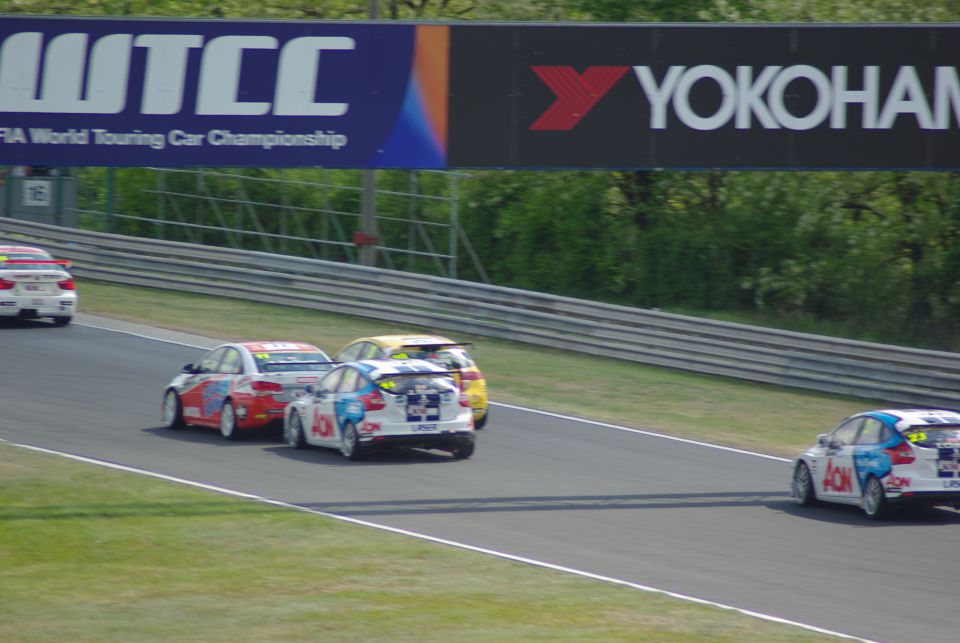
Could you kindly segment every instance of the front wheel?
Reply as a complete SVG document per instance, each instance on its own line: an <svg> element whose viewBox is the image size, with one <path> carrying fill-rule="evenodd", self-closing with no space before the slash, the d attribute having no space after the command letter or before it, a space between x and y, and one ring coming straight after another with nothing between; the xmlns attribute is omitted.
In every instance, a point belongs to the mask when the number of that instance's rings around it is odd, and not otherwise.
<svg viewBox="0 0 960 643"><path fill-rule="evenodd" d="M237 425L236 413L232 401L228 399L221 410L219 427L221 434L226 440L236 441L239 437L239 431Z"/></svg>
<svg viewBox="0 0 960 643"><path fill-rule="evenodd" d="M301 449L305 448L306 443L303 431L302 421L298 412L293 410L288 417L288 421L284 423L284 442L288 445L294 448Z"/></svg>
<svg viewBox="0 0 960 643"><path fill-rule="evenodd" d="M362 455L362 450L359 444L359 437L353 422L347 422L344 427L340 450L343 456L350 460L355 461L361 459Z"/></svg>
<svg viewBox="0 0 960 643"><path fill-rule="evenodd" d="M164 395L161 412L161 420L164 427L171 430L178 430L184 428L183 413L182 405L178 395L174 390L170 389Z"/></svg>
<svg viewBox="0 0 960 643"><path fill-rule="evenodd" d="M885 517L889 511L889 507L883 487L882 483L878 478L871 476L868 480L863 492L862 501L862 509L870 519L880 519Z"/></svg>
<svg viewBox="0 0 960 643"><path fill-rule="evenodd" d="M474 426L475 430L482 430L486 425L488 420L489 414L489 408L479 420L475 420L475 424Z"/></svg>
<svg viewBox="0 0 960 643"><path fill-rule="evenodd" d="M814 504L817 500L810 471L806 463L800 462L795 469L793 479L793 494L798 504L805 506Z"/></svg>

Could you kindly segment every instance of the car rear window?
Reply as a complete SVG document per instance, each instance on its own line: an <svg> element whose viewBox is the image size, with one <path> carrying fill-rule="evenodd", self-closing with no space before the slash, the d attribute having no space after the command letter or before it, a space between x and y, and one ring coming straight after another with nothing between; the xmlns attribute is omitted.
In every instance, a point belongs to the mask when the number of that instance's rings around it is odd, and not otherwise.
<svg viewBox="0 0 960 643"><path fill-rule="evenodd" d="M951 426L947 427L941 426L920 426L916 427L912 427L902 432L904 438L914 445L931 448L948 447L960 447L960 426Z"/></svg>
<svg viewBox="0 0 960 643"><path fill-rule="evenodd" d="M438 365L449 370L463 369L474 366L474 362L463 348L444 348L437 350L428 348L424 349L416 347L406 347L391 355L396 359L422 359Z"/></svg>
<svg viewBox="0 0 960 643"><path fill-rule="evenodd" d="M406 395L440 393L448 393L456 391L456 385L452 377L447 375L407 374L399 374L387 376L377 380L377 385L384 391L398 395Z"/></svg>
<svg viewBox="0 0 960 643"><path fill-rule="evenodd" d="M253 354L259 372L302 371L328 371L333 367L329 359L324 353L304 352L258 352Z"/></svg>
<svg viewBox="0 0 960 643"><path fill-rule="evenodd" d="M0 255L0 269L33 270L47 270L58 267L50 264L8 264L4 262L7 260L13 260L22 261L20 260L49 261L53 259L49 254L31 253L5 253Z"/></svg>

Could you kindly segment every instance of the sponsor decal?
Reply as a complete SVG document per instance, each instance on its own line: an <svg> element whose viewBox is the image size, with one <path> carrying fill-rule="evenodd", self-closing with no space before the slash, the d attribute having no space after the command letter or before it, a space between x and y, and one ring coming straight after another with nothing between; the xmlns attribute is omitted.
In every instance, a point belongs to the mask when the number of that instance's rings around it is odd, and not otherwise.
<svg viewBox="0 0 960 643"><path fill-rule="evenodd" d="M949 480L943 480L942 483L944 488L949 489L960 489L960 479L951 479Z"/></svg>
<svg viewBox="0 0 960 643"><path fill-rule="evenodd" d="M884 483L887 490L909 488L911 485L911 478L892 474L885 478Z"/></svg>
<svg viewBox="0 0 960 643"><path fill-rule="evenodd" d="M633 66L633 80L639 84L650 107L649 129L666 130L671 116L690 129L704 131L720 129L731 124L737 129L771 129L810 130L825 124L834 129L892 130L899 116L912 118L921 130L945 130L960 124L960 84L956 66L936 66L932 70L921 70L933 79L924 83L916 66L911 65L897 66L892 85L885 92L881 91L881 70L888 76L891 72L873 64L853 69L843 64L823 69L804 64L784 66L770 65L759 67L744 65L728 68L707 64L689 66L671 64L659 79L650 66ZM588 67L582 75L569 66L530 66L532 70L558 98L528 128L532 130L568 130L573 128L626 73L629 67ZM719 103L709 108L696 107L690 95L704 85L719 91ZM812 104L801 112L791 107L788 99L796 86L802 84L812 93ZM859 108L859 123L851 122L847 115L851 107ZM848 81L852 71L862 79L858 88Z"/></svg>
<svg viewBox="0 0 960 643"><path fill-rule="evenodd" d="M311 423L311 433L315 436L322 438L331 438L334 432L334 425L331 417L326 415L322 414L319 407L314 407L313 421Z"/></svg>
<svg viewBox="0 0 960 643"><path fill-rule="evenodd" d="M381 423L377 422L373 422L363 421L360 426L360 433L372 433L381 431Z"/></svg>
<svg viewBox="0 0 960 643"><path fill-rule="evenodd" d="M852 467L848 467L834 466L832 459L828 459L826 471L823 480L823 487L825 492L846 493L853 493L852 483L853 471Z"/></svg>

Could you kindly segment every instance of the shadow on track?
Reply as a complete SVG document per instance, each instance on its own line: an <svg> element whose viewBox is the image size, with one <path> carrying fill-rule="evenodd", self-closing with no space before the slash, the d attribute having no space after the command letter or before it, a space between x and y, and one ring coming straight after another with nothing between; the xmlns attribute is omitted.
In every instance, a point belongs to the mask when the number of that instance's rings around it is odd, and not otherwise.
<svg viewBox="0 0 960 643"><path fill-rule="evenodd" d="M876 528L902 526L931 525L944 525L960 523L960 512L945 508L907 507L901 510L894 510L889 518L881 520L869 520L859 506L825 503L809 506L800 506L788 500L768 504L770 508L803 519L862 528Z"/></svg>

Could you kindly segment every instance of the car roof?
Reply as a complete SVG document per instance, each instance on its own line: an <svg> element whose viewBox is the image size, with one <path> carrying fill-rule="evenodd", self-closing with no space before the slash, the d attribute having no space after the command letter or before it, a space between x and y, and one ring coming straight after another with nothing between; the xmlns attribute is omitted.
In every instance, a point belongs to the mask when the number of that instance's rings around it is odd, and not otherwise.
<svg viewBox="0 0 960 643"><path fill-rule="evenodd" d="M253 353L290 351L299 352L324 352L314 345L300 342L284 341L258 341L256 342L240 342L235 344Z"/></svg>
<svg viewBox="0 0 960 643"><path fill-rule="evenodd" d="M450 344L460 345L458 343L446 337L437 335L413 334L395 334L393 335L385 335L362 338L350 343L354 344L360 341L368 341L374 343L383 348L397 348L402 346L423 345Z"/></svg>
<svg viewBox="0 0 960 643"><path fill-rule="evenodd" d="M414 359L368 359L351 363L367 374L373 380L394 375L407 375L425 373L449 374L450 372L440 366L426 360Z"/></svg>
<svg viewBox="0 0 960 643"><path fill-rule="evenodd" d="M926 426L940 424L960 424L960 411L945 409L922 409L893 409L870 411L860 414L881 419L892 419L892 423L904 422L911 426Z"/></svg>

